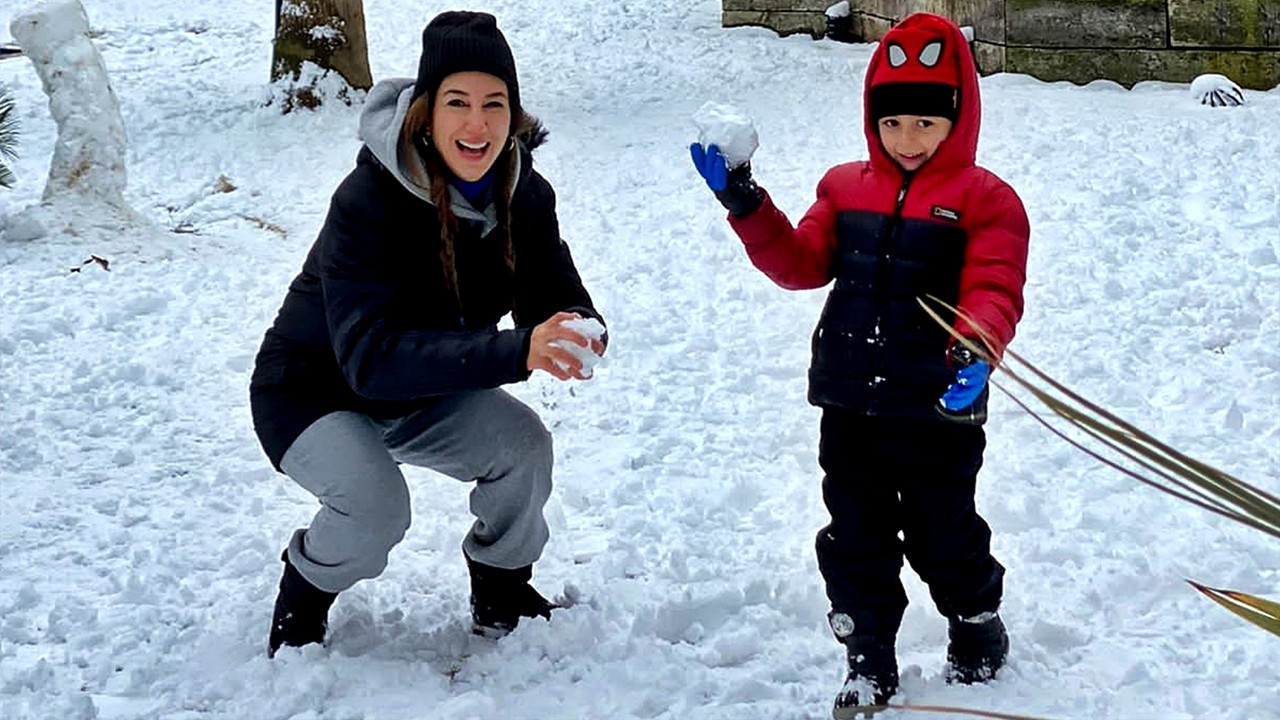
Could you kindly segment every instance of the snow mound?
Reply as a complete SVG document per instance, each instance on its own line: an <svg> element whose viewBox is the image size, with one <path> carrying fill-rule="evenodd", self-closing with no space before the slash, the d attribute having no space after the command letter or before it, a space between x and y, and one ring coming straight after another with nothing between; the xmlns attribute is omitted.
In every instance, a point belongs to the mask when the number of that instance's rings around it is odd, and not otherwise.
<svg viewBox="0 0 1280 720"><path fill-rule="evenodd" d="M50 112L58 127L58 138L50 165L44 200L51 201L68 194L73 196L73 202L96 201L126 211L130 209L123 196L127 183L127 144L122 115L102 57L90 38L89 20L79 0L47 0L12 18L10 30L42 80L49 102Z"/></svg>
<svg viewBox="0 0 1280 720"><path fill-rule="evenodd" d="M1190 92L1201 104L1216 107L1239 106L1245 103L1244 97L1240 87L1228 78L1220 74L1203 74L1194 79L1190 87Z"/></svg>

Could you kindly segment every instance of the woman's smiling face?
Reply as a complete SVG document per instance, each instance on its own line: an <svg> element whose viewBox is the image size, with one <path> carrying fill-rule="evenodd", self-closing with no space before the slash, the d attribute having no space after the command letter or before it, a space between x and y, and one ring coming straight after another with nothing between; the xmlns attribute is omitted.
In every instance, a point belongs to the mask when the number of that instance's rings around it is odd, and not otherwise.
<svg viewBox="0 0 1280 720"><path fill-rule="evenodd" d="M511 125L511 111L506 83L495 76L475 71L450 74L439 84L432 112L431 137L434 146L454 175L463 180L474 181L483 177L493 165L507 142Z"/></svg>

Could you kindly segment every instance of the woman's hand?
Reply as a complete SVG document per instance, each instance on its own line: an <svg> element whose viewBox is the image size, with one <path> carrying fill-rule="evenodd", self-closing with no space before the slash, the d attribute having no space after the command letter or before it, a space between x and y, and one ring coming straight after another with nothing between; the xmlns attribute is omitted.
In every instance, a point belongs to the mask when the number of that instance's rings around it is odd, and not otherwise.
<svg viewBox="0 0 1280 720"><path fill-rule="evenodd" d="M580 318L576 313L559 312L532 329L526 368L531 371L542 370L560 380L578 379L582 380L589 379L590 375L583 375L583 364L572 352L553 345L555 341L569 342L582 347L590 347L595 354L602 355L605 347L601 341L589 339L562 325L563 321Z"/></svg>

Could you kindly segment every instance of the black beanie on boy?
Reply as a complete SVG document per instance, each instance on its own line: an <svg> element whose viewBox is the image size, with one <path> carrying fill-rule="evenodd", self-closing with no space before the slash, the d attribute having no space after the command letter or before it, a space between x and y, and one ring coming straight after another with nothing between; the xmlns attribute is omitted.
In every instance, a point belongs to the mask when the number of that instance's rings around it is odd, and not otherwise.
<svg viewBox="0 0 1280 720"><path fill-rule="evenodd" d="M422 96L433 97L443 79L457 72L476 71L489 74L505 81L514 123L519 116L521 108L515 63L509 46L491 14L465 11L450 11L439 14L424 28L422 36L423 48L413 94L414 100Z"/></svg>
<svg viewBox="0 0 1280 720"><path fill-rule="evenodd" d="M895 82L871 86L868 95L868 103L872 120L877 122L884 117L898 115L909 115L942 117L955 122L959 115L958 87L940 83L906 82Z"/></svg>
<svg viewBox="0 0 1280 720"><path fill-rule="evenodd" d="M959 29L949 20L944 17L927 13L916 13L904 19L885 34L868 66L866 99L867 111L872 121L877 122L886 116L903 115L942 117L955 122L959 116L962 56L969 53Z"/></svg>

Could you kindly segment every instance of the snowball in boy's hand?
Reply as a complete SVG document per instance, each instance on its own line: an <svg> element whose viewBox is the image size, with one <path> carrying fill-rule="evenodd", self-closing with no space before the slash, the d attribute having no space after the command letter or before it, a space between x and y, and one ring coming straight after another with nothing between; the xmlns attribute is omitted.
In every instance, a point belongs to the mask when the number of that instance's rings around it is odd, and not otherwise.
<svg viewBox="0 0 1280 720"><path fill-rule="evenodd" d="M1223 75L1217 74L1203 74L1194 79L1190 87L1191 94L1202 104L1214 107L1237 106L1243 105L1245 101L1242 91L1239 86Z"/></svg>
<svg viewBox="0 0 1280 720"><path fill-rule="evenodd" d="M733 107L706 101L692 118L699 129L699 142L705 149L716 144L730 169L748 163L758 146L758 134L750 118Z"/></svg>
<svg viewBox="0 0 1280 720"><path fill-rule="evenodd" d="M566 350L574 355L582 364L581 376L585 378L591 377L593 369L601 358L593 352L589 344L585 346L566 340L553 340L550 345ZM588 340L600 340L605 332L604 326L594 318L575 318L561 322L561 327L574 331ZM556 364L564 369L564 364L557 362Z"/></svg>

